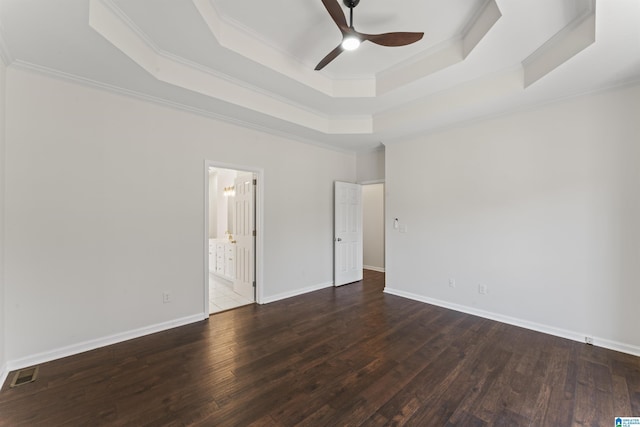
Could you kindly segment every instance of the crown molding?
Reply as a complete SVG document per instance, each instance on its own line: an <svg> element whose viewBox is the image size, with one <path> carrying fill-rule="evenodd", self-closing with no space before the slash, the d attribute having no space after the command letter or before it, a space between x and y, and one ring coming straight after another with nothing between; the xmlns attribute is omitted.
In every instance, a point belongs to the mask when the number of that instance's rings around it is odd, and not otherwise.
<svg viewBox="0 0 640 427"><path fill-rule="evenodd" d="M432 74L454 65L463 61L488 33L496 22L501 18L502 14L495 0L486 0L472 15L460 34L389 68L377 74L377 91L379 95L387 93Z"/></svg>
<svg viewBox="0 0 640 427"><path fill-rule="evenodd" d="M118 18L122 20L131 31L158 56L181 65L185 67L192 68L200 72L228 82L232 84L277 100L290 105L307 111L312 114L320 114L318 111L301 104L293 102L289 99L266 90L216 70L166 51L162 49L143 31L125 14L113 0L99 0L103 4L115 14Z"/></svg>
<svg viewBox="0 0 640 427"><path fill-rule="evenodd" d="M215 15L215 19L219 21L220 30L216 32L217 38L223 38L221 34L223 32L230 27L244 33L254 40L258 43L263 45L283 56L287 57L303 67L309 69L313 68L316 64L310 64L306 63L300 58L284 50L270 40L264 37L259 33L253 29L245 25L239 21L221 13L213 1L207 0ZM199 0L192 0L192 1L200 13L199 5L200 1Z"/></svg>
<svg viewBox="0 0 640 427"><path fill-rule="evenodd" d="M89 25L154 77L164 82L212 97L326 134L371 134L373 129L373 117L332 117L232 78L161 50L110 0L90 0ZM290 65L292 60L283 53L264 44L255 36L222 20L210 0L192 0L213 35L221 46L225 47L333 97L338 92L346 96L373 96L389 92L463 60L465 51L473 48L501 16L495 0L488 0L474 13L465 27L466 37L473 37L471 48L462 35L452 42L440 44L436 50L430 50L417 61L415 57L383 73L379 78L330 81L318 73L306 71L303 76L313 76L314 81L301 81L300 64L291 69L283 69L281 64ZM332 91L327 90L326 82L331 82Z"/></svg>
<svg viewBox="0 0 640 427"><path fill-rule="evenodd" d="M462 48L462 39L458 37L443 42L386 70L376 75L377 92L379 96L393 91L400 87L411 83L463 61Z"/></svg>
<svg viewBox="0 0 640 427"><path fill-rule="evenodd" d="M271 93L257 91L254 87L242 86L227 78L222 78L203 67L195 67L189 62L166 55L149 45L145 40L114 12L104 0L90 0L89 24L92 28L155 78L169 84L214 98L325 134L370 134L372 130L372 119L361 116L345 117L331 117L281 98L275 97Z"/></svg>
<svg viewBox="0 0 640 427"><path fill-rule="evenodd" d="M332 80L279 49L274 48L271 44L266 43L262 38L256 36L254 32L248 31L243 27L222 18L210 0L191 0L219 45L255 62L260 64L319 92L331 97L375 97L375 87L358 85L357 88L343 94L335 89Z"/></svg>
<svg viewBox="0 0 640 427"><path fill-rule="evenodd" d="M123 96L167 108L197 115L203 117L227 123L239 127L302 143L331 151L343 153L353 153L357 151L321 142L292 133L275 129L229 116L157 97L140 92L108 84L51 68L19 60L15 60L10 66L15 69L34 73L86 87L106 92L115 95Z"/></svg>

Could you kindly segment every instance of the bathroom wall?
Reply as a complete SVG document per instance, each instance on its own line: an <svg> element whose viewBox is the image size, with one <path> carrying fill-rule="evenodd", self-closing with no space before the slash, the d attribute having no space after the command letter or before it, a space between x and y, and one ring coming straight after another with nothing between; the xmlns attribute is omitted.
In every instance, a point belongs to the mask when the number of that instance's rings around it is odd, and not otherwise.
<svg viewBox="0 0 640 427"><path fill-rule="evenodd" d="M209 176L209 238L217 238L218 234L218 230L217 223L218 219L217 204L218 190L217 186L218 178L216 171L210 171Z"/></svg>
<svg viewBox="0 0 640 427"><path fill-rule="evenodd" d="M217 169L217 196L216 200L217 206L217 221L216 225L217 233L217 238L224 239L232 232L233 203L230 203L231 197L227 197L223 196L225 188L234 186L235 180L237 173L235 170L221 169Z"/></svg>

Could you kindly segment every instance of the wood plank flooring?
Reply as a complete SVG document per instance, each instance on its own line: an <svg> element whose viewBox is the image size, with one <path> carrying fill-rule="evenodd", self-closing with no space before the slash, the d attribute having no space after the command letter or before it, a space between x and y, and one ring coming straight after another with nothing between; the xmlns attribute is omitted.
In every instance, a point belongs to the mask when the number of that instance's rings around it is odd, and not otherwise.
<svg viewBox="0 0 640 427"><path fill-rule="evenodd" d="M10 389L11 375L0 393L0 426L95 426L99 425L154 426L360 426L613 426L614 416L640 416L640 358L554 337L382 293L384 274L366 271L364 281L334 289L326 289L263 306L249 306L214 315L208 320L41 365L38 381Z"/></svg>

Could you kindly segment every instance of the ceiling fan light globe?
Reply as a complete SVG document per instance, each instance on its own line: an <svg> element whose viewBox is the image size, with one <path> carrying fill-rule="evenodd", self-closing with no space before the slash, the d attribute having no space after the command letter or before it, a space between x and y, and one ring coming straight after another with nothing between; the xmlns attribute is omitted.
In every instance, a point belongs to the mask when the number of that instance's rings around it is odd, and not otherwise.
<svg viewBox="0 0 640 427"><path fill-rule="evenodd" d="M359 46L361 42L360 41L357 37L347 37L343 40L342 45L343 49L347 50L348 51L356 50Z"/></svg>

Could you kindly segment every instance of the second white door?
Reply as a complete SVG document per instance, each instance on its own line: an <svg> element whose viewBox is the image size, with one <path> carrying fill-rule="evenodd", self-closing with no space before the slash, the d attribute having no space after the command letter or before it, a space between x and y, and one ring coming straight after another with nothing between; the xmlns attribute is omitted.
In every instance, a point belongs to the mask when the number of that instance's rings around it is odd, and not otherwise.
<svg viewBox="0 0 640 427"><path fill-rule="evenodd" d="M360 185L336 181L334 191L335 202L334 207L334 287L361 280L363 276L363 256L362 243L363 239L362 226L362 190Z"/></svg>

